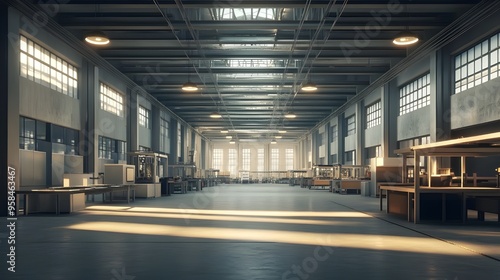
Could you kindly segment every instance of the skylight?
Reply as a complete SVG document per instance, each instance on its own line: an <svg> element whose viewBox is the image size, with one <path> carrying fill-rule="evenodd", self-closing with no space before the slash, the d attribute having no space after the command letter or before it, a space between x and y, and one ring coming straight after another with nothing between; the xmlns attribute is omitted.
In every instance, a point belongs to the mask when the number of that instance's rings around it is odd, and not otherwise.
<svg viewBox="0 0 500 280"><path fill-rule="evenodd" d="M280 20L280 16L282 9L274 8L216 8L212 10L212 15L215 20Z"/></svg>

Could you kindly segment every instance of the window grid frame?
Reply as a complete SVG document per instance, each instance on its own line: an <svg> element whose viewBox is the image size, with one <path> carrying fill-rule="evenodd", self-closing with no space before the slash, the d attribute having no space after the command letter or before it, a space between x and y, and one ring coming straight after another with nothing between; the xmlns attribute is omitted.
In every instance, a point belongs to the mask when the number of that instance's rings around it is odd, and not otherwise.
<svg viewBox="0 0 500 280"><path fill-rule="evenodd" d="M249 171L250 170L251 154L251 150L248 148L243 148L242 151L242 167L241 169L245 171Z"/></svg>
<svg viewBox="0 0 500 280"><path fill-rule="evenodd" d="M23 35L20 35L20 42L19 46L20 56L20 76L28 79L36 83L52 89L58 92L73 98L79 99L78 92L78 68L69 62L52 52L46 48Z"/></svg>
<svg viewBox="0 0 500 280"><path fill-rule="evenodd" d="M458 54L454 58L454 95L496 78L500 76L500 33L497 33L483 40L472 47Z"/></svg>
<svg viewBox="0 0 500 280"><path fill-rule="evenodd" d="M223 149L214 148L213 150L212 161L212 168L217 170L221 170L223 165Z"/></svg>
<svg viewBox="0 0 500 280"><path fill-rule="evenodd" d="M379 100L366 107L366 129L374 127L381 124L382 111L381 108L381 101Z"/></svg>
<svg viewBox="0 0 500 280"><path fill-rule="evenodd" d="M346 118L346 136L348 136L356 134L356 116L355 114Z"/></svg>
<svg viewBox="0 0 500 280"><path fill-rule="evenodd" d="M401 116L427 106L430 105L430 73L427 73L419 77L402 86L399 91L400 97L399 115Z"/></svg>
<svg viewBox="0 0 500 280"><path fill-rule="evenodd" d="M150 114L151 116L150 110L142 106L139 106L138 115L138 119L139 125L140 125L146 128L150 128Z"/></svg>
<svg viewBox="0 0 500 280"><path fill-rule="evenodd" d="M271 150L271 171L278 171L279 169L279 150L278 148L274 148L272 149Z"/></svg>
<svg viewBox="0 0 500 280"><path fill-rule="evenodd" d="M285 170L293 170L294 168L294 149L292 148L286 148L285 151Z"/></svg>
<svg viewBox="0 0 500 280"><path fill-rule="evenodd" d="M100 109L109 112L120 117L124 117L124 113L123 94L117 91L101 81L100 86Z"/></svg>

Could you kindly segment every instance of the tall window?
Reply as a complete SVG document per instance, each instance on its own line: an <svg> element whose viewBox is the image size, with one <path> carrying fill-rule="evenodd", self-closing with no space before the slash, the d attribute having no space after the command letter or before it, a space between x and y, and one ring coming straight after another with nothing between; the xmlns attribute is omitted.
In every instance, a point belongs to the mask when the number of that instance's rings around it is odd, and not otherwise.
<svg viewBox="0 0 500 280"><path fill-rule="evenodd" d="M290 148L287 148L285 151L285 156L286 170L293 170L294 168L294 149Z"/></svg>
<svg viewBox="0 0 500 280"><path fill-rule="evenodd" d="M105 84L100 82L100 103L101 109L112 113L118 116L123 117L124 106L123 105L123 95L119 93Z"/></svg>
<svg viewBox="0 0 500 280"><path fill-rule="evenodd" d="M232 176L236 176L238 175L237 170L237 154L236 149L229 149L228 152L228 157L229 155L228 162L229 168L228 168L231 175Z"/></svg>
<svg viewBox="0 0 500 280"><path fill-rule="evenodd" d="M279 149L275 148L276 149L271 149L271 171L278 171L279 169Z"/></svg>
<svg viewBox="0 0 500 280"><path fill-rule="evenodd" d="M169 147L167 147L168 142L169 138L168 140L169 135L168 134L169 126L169 122L164 119L160 119L160 150L164 152L168 152L169 151Z"/></svg>
<svg viewBox="0 0 500 280"><path fill-rule="evenodd" d="M483 83L487 81L499 77L499 72L500 52L499 48L500 44L500 32L487 39L455 57L455 94Z"/></svg>
<svg viewBox="0 0 500 280"><path fill-rule="evenodd" d="M407 113L411 112L429 105L430 103L430 74L427 74L403 86L400 90L400 115L403 115Z"/></svg>
<svg viewBox="0 0 500 280"><path fill-rule="evenodd" d="M22 35L20 37L20 75L30 80L77 99L78 98L77 87L78 75L77 68L58 56Z"/></svg>
<svg viewBox="0 0 500 280"><path fill-rule="evenodd" d="M338 141L338 129L337 125L333 125L331 128L332 142L337 141Z"/></svg>
<svg viewBox="0 0 500 280"><path fill-rule="evenodd" d="M264 163L264 150L263 148L259 148L257 151L257 162L258 166L257 167L257 171L264 171L265 164Z"/></svg>
<svg viewBox="0 0 500 280"><path fill-rule="evenodd" d="M366 107L366 128L370 128L381 124L381 103L382 102L378 101Z"/></svg>
<svg viewBox="0 0 500 280"><path fill-rule="evenodd" d="M144 127L146 128L150 128L150 110L147 109L141 106L139 106L139 124Z"/></svg>
<svg viewBox="0 0 500 280"><path fill-rule="evenodd" d="M215 169L221 170L223 165L223 149L213 149L212 168Z"/></svg>
<svg viewBox="0 0 500 280"><path fill-rule="evenodd" d="M242 149L242 170L250 171L250 159L251 158L250 149L244 148L246 149Z"/></svg>
<svg viewBox="0 0 500 280"><path fill-rule="evenodd" d="M346 125L347 131L346 129L347 134L346 134L347 136L352 135L354 135L356 132L356 122L355 115L352 115L346 119Z"/></svg>

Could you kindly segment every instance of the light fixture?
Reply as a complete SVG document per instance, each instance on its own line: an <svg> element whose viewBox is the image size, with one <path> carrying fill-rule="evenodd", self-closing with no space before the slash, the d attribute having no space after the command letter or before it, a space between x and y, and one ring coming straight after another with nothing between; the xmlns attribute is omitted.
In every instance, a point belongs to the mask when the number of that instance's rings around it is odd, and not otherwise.
<svg viewBox="0 0 500 280"><path fill-rule="evenodd" d="M232 139L232 136L229 135L224 138L228 139Z"/></svg>
<svg viewBox="0 0 500 280"><path fill-rule="evenodd" d="M184 83L182 87L182 90L187 91L197 91L198 89L197 85L194 83L187 81L189 82Z"/></svg>
<svg viewBox="0 0 500 280"><path fill-rule="evenodd" d="M229 132L228 130L221 130L221 133L225 134Z"/></svg>
<svg viewBox="0 0 500 280"><path fill-rule="evenodd" d="M236 141L232 140L228 143L231 144L235 144L235 142Z"/></svg>
<svg viewBox="0 0 500 280"><path fill-rule="evenodd" d="M407 30L406 31L400 32L393 41L394 44L404 46L413 44L417 42L418 42L419 38L413 33Z"/></svg>
<svg viewBox="0 0 500 280"><path fill-rule="evenodd" d="M279 130L278 133L282 133L283 134L287 132L286 130Z"/></svg>
<svg viewBox="0 0 500 280"><path fill-rule="evenodd" d="M94 45L106 45L110 43L110 41L109 39L103 32L99 31L95 31L86 35L85 40L87 42Z"/></svg>
<svg viewBox="0 0 500 280"><path fill-rule="evenodd" d="M222 115L218 112L212 112L210 115L211 118L222 118Z"/></svg>
<svg viewBox="0 0 500 280"><path fill-rule="evenodd" d="M307 91L313 91L317 90L317 88L316 84L315 84L311 82L307 82L303 87L302 85L302 90Z"/></svg>
<svg viewBox="0 0 500 280"><path fill-rule="evenodd" d="M277 139L281 139L283 137L280 135L276 135L275 138Z"/></svg>
<svg viewBox="0 0 500 280"><path fill-rule="evenodd" d="M285 117L286 118L291 118L289 119L293 118L296 118L296 116L293 112L289 112L284 115Z"/></svg>
<svg viewBox="0 0 500 280"><path fill-rule="evenodd" d="M269 143L272 144L276 144L278 143L274 140L273 140Z"/></svg>

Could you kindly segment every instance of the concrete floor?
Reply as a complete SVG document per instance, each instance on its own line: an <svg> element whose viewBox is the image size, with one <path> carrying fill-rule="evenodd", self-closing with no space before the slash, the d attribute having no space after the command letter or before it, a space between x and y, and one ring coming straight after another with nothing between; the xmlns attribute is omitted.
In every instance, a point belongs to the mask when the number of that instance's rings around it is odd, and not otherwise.
<svg viewBox="0 0 500 280"><path fill-rule="evenodd" d="M79 213L67 215L36 215L18 218L16 237L16 273L9 273L3 260L0 279L101 279L105 280L178 279L270 279L452 279L500 279L500 224L496 222L461 224L412 224L403 219L378 211L378 199L351 195L332 194L327 191L302 189L296 186L251 184L253 185L224 185L195 192L153 199L143 199L131 204L96 204ZM2 234L2 251L6 246L5 234Z"/></svg>

